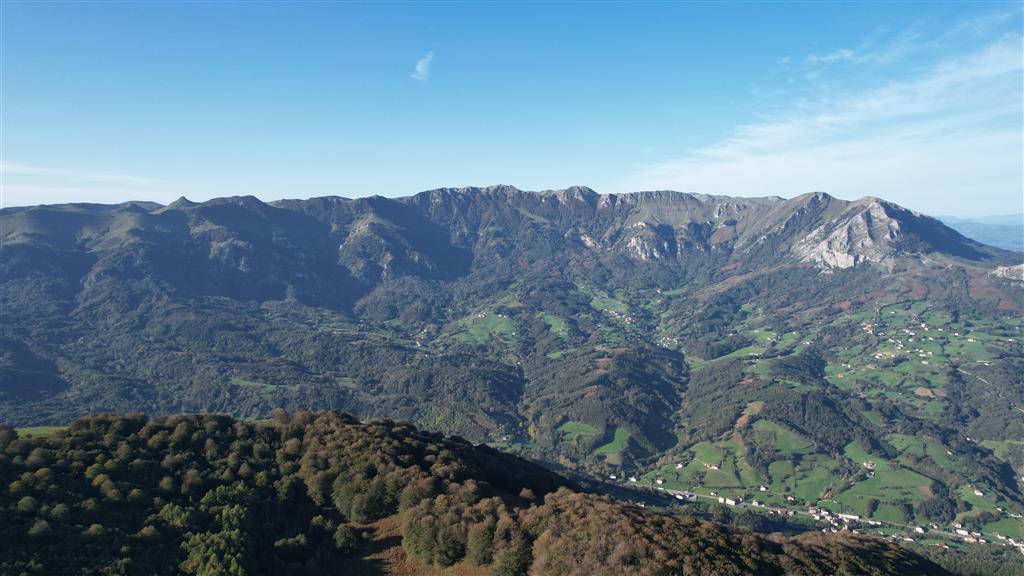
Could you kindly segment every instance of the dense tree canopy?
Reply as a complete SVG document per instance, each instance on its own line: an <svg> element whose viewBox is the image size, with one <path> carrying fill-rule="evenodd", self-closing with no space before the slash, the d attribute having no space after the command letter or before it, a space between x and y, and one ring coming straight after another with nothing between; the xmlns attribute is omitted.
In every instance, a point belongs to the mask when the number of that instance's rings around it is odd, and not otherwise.
<svg viewBox="0 0 1024 576"><path fill-rule="evenodd" d="M272 422L244 422L220 415L178 416L150 419L140 415L84 418L48 437L19 437L13 429L0 428L0 543L0 573L33 575L166 574L222 575L375 573L368 558L385 547L406 558L406 570L414 573L460 564L499 574L784 574L864 573L941 574L940 568L898 547L867 538L763 537L700 520L662 515L573 490L568 481L533 464L483 446L420 431L407 424L391 421L360 422L338 413L277 412ZM395 537L382 535L393 525Z"/></svg>

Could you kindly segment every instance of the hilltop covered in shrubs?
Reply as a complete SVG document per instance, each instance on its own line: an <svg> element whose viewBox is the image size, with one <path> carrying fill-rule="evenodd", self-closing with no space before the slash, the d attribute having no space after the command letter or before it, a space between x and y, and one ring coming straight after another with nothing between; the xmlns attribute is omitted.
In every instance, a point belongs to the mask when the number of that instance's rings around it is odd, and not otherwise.
<svg viewBox="0 0 1024 576"><path fill-rule="evenodd" d="M463 573L512 575L523 574L942 574L937 566L901 548L872 539L810 535L801 537L761 536L686 517L669 516L575 491L567 480L525 460L456 438L423 432L407 424L390 421L361 422L338 413L278 412L271 422L245 422L221 415L175 416L153 419L140 415L87 417L47 437L20 437L13 429L0 427L0 573L48 575L150 574L299 574L426 573L457 564Z"/></svg>

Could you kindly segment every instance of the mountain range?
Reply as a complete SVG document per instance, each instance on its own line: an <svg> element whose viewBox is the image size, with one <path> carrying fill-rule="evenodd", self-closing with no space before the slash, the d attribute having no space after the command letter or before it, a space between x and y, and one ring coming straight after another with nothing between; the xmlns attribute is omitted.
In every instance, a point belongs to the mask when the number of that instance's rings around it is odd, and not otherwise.
<svg viewBox="0 0 1024 576"><path fill-rule="evenodd" d="M963 234L973 239L993 246L1016 251L1024 251L1024 214L968 218L961 218L949 216L939 216L939 220Z"/></svg>
<svg viewBox="0 0 1024 576"><path fill-rule="evenodd" d="M602 195L584 187L538 192L496 186L433 190L402 198L319 198L266 202L247 196L170 203L77 204L0 209L0 422L17 426L59 424L99 412L225 412L241 418L263 418L275 407L342 410L363 418L394 417L530 457L565 473L595 478L635 476L636 484L748 497L762 488L767 501L817 506L901 525L969 523L981 533L1019 534L1024 470L1024 393L1020 318L1024 305L1024 255L971 240L935 219L872 196L849 202L818 192L790 199L725 197L662 191Z"/></svg>

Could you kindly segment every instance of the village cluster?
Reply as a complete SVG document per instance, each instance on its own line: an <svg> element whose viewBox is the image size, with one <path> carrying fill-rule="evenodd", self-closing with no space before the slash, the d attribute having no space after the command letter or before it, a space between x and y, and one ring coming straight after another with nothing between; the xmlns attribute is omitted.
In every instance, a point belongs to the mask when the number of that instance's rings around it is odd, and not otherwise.
<svg viewBox="0 0 1024 576"><path fill-rule="evenodd" d="M727 506L761 510L764 514L788 517L807 516L822 526L821 532L845 532L860 533L866 529L875 531L895 527L899 533L884 534L889 540L896 541L915 542L917 536L928 534L942 538L958 540L967 544L1000 544L1014 547L1024 555L1024 542L998 533L994 533L995 542L986 539L981 532L969 530L961 523L955 522L946 528L933 523L929 527L891 523L869 518L864 518L857 514L834 512L821 507L797 508L798 500L792 496L784 497L789 507L770 505L760 499L747 496L723 496L712 490L706 495L688 491L671 489L664 486L665 480L660 477L654 478L653 485L647 486L635 475L621 477L617 474L609 474L608 479L613 482L623 481L640 489L653 489L664 493L683 503L696 502L702 498ZM770 492L768 486L760 485L757 491L765 493ZM981 496L981 490L974 488L976 494ZM1021 518L1017 513L1009 516ZM936 544L948 548L943 542ZM874 463L864 462L865 467ZM646 507L641 501L638 506Z"/></svg>

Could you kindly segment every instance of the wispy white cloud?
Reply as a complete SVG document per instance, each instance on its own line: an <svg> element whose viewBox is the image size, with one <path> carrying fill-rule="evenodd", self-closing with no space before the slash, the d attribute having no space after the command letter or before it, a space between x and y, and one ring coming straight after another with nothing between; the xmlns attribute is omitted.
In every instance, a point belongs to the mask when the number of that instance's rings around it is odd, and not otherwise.
<svg viewBox="0 0 1024 576"><path fill-rule="evenodd" d="M915 23L894 32L882 29L876 31L853 47L842 47L823 53L810 53L805 60L807 67L812 71L819 68L840 64L873 65L885 66L900 63L915 55L934 49L948 40L948 36L957 35L957 31L947 32L934 36L927 34L920 28L920 24Z"/></svg>
<svg viewBox="0 0 1024 576"><path fill-rule="evenodd" d="M832 52L820 55L812 53L807 56L807 62L812 65L823 64L830 64L835 62L856 60L857 56L854 50L847 48L841 48Z"/></svg>
<svg viewBox="0 0 1024 576"><path fill-rule="evenodd" d="M411 75L412 78L419 81L425 81L429 79L431 71L431 67L434 57L434 51L429 51L428 53L418 60L415 66L414 71Z"/></svg>
<svg viewBox="0 0 1024 576"><path fill-rule="evenodd" d="M989 35L994 30L1003 26L1008 22L1012 22L1015 19L1019 20L1022 12L1020 5L1015 6L1009 5L1011 9L1007 10L987 12L963 19L953 28L952 33L964 33L979 36Z"/></svg>
<svg viewBox="0 0 1024 576"><path fill-rule="evenodd" d="M0 207L7 206L62 202L77 198L93 201L119 201L149 197L160 191L155 180L138 176L47 167L0 160L0 173L3 177L3 188L0 194Z"/></svg>
<svg viewBox="0 0 1024 576"><path fill-rule="evenodd" d="M154 183L151 179L121 174L97 173L20 164L7 161L0 161L0 171L4 174L22 176L46 176L86 182L93 182L116 183L128 185L148 186Z"/></svg>
<svg viewBox="0 0 1024 576"><path fill-rule="evenodd" d="M810 69L841 63L887 65L902 63L915 56L921 56L931 51L940 51L951 46L959 47L976 40L998 38L1000 29L1006 29L1008 23L1021 18L1020 8L1002 11L993 11L962 19L946 29L936 30L925 21L914 21L899 29L879 28L852 47L841 47L822 54L814 53L807 55L805 62Z"/></svg>
<svg viewBox="0 0 1024 576"><path fill-rule="evenodd" d="M1021 129L1024 70L1020 50L1020 36L1003 38L971 54L947 58L919 75L854 93L804 102L761 121L736 127L726 139L676 158L642 166L622 182L629 189L671 188L721 194L789 196L812 190L824 190L843 197L884 196L931 213L949 212L963 206L963 197L977 201L979 211L995 211L1000 203L1022 204L1024 143ZM857 54L836 52L835 58L854 58ZM1004 206L1004 211L1020 211L1020 206Z"/></svg>

